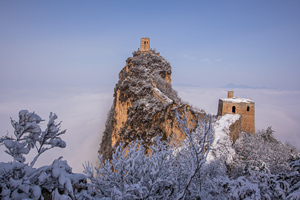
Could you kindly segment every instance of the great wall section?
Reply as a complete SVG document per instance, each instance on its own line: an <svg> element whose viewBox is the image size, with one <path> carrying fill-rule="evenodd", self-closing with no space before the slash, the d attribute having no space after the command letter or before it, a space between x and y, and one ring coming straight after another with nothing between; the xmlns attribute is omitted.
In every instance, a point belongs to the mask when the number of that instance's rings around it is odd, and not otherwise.
<svg viewBox="0 0 300 200"><path fill-rule="evenodd" d="M169 62L154 50L150 48L150 38L141 38L141 45L138 51L133 52L133 56L128 58L125 67L119 72L119 80L115 87L113 104L108 115L99 151L105 159L110 159L113 147L122 143L127 145L132 141L136 139L142 139L145 146L151 145L152 138L158 135L164 139L169 138L170 142L176 144L185 138L184 134L176 119L176 111L182 115L186 113L189 122L193 122L189 128L194 129L198 120L203 120L206 113L202 110L198 110L192 109L190 105L182 102L176 91L172 88L171 81L171 75L172 69ZM234 143L242 131L254 133L255 129L254 118L255 113L254 102L249 99L245 99L237 97L233 97L233 91L229 91L227 98L220 99L217 116L219 118L228 114L239 114L241 117L230 126L230 136Z"/></svg>

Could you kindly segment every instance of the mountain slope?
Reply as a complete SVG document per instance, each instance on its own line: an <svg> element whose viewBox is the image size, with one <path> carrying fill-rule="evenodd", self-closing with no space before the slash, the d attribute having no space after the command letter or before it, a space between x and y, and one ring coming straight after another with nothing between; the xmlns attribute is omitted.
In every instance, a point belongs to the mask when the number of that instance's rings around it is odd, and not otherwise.
<svg viewBox="0 0 300 200"><path fill-rule="evenodd" d="M197 121L205 115L205 111L195 111L188 105L183 103L171 85L171 66L163 57L151 49L150 51L144 52L138 51L133 53L133 57L129 57L126 61L126 65L119 74L119 80L114 90L114 99L112 107L109 113L99 152L99 154L103 154L104 158L110 158L113 146L117 145L121 142L125 142L125 146L135 139L142 139L145 146L151 145L151 139L158 135L165 139L170 138L171 143L181 141L184 137L176 119L175 111L182 114L185 110L190 121ZM195 125L195 122L191 127L192 129Z"/></svg>

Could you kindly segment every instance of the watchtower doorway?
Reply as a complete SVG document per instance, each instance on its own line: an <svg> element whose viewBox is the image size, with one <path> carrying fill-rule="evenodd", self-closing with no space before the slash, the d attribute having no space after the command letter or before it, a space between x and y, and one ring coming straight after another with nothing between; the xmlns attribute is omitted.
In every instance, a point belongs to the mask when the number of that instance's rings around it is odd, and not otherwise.
<svg viewBox="0 0 300 200"><path fill-rule="evenodd" d="M232 113L236 113L236 107L234 105L232 108Z"/></svg>

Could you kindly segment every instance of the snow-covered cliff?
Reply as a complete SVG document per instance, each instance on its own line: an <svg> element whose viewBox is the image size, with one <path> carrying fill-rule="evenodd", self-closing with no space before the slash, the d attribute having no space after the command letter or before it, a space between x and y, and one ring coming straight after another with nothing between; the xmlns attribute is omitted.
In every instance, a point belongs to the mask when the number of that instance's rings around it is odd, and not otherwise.
<svg viewBox="0 0 300 200"><path fill-rule="evenodd" d="M183 103L171 85L171 65L160 55L153 50L146 52L134 52L133 57L129 57L126 61L126 66L119 72L119 80L114 89L114 99L113 104L109 113L99 152L104 155L104 158L110 158L113 146L117 146L120 142L124 142L126 146L132 141L138 139L142 139L145 146L151 145L152 138L158 135L165 139L170 138L172 142L177 142L183 139L184 137L176 119L175 110L180 113L188 112L189 120L196 121L191 127L192 129L196 122L205 115L205 111L195 111L188 105Z"/></svg>

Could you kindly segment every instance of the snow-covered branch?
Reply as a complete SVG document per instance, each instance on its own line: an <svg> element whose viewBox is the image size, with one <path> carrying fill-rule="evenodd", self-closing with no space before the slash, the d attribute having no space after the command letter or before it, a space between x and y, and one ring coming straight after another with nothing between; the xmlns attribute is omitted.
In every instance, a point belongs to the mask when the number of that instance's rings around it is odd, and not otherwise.
<svg viewBox="0 0 300 200"><path fill-rule="evenodd" d="M200 174L200 171L203 165L206 161L207 156L209 152L211 143L212 143L214 138L213 136L214 130L212 125L213 121L213 116L207 114L202 121L199 118L197 122L196 120L196 125L192 124L195 122L192 120L188 120L188 113L185 109L184 112L180 116L179 112L176 112L177 121L182 129L185 135L185 139L181 148L179 155L179 162L187 164L182 167L187 168L186 181L184 189L180 192L176 199L183 199L186 195L193 180L196 176ZM200 182L200 190L201 188L201 180L197 180Z"/></svg>
<svg viewBox="0 0 300 200"><path fill-rule="evenodd" d="M61 157L48 166L43 166L39 168L33 168L34 164L40 155L46 151L56 147L64 148L66 144L59 136L65 133L66 131L60 131L60 123L55 123L57 116L56 114L50 113L49 121L46 130L42 132L39 124L42 120L37 114L28 112L26 109L19 112L19 121L10 120L14 129L14 136L5 136L0 139L0 143L5 145L6 149L5 152L14 158L13 162L4 163L0 162L0 198L5 200L8 199L42 199L46 198L59 199L93 199L91 195L88 194L87 189L86 176L83 174L78 174L72 173L72 168L68 165L66 161L61 160ZM34 147L37 151L37 153L30 165L27 163L24 155L28 154Z"/></svg>
<svg viewBox="0 0 300 200"><path fill-rule="evenodd" d="M21 110L19 113L19 120L18 122L12 119L11 118L11 123L14 129L14 137L9 136L5 136L0 139L0 143L5 145L6 149L5 152L13 157L14 161L24 163L26 160L24 155L28 154L31 150L35 148L37 150L37 154L31 162L30 164L31 168L35 163L40 155L46 151L55 147L65 148L66 144L59 136L65 133L67 130L60 131L60 123L55 123L55 120L58 118L56 114L50 113L49 120L46 130L42 131L40 126L40 122L44 121L41 117L33 112L31 113L26 110Z"/></svg>

